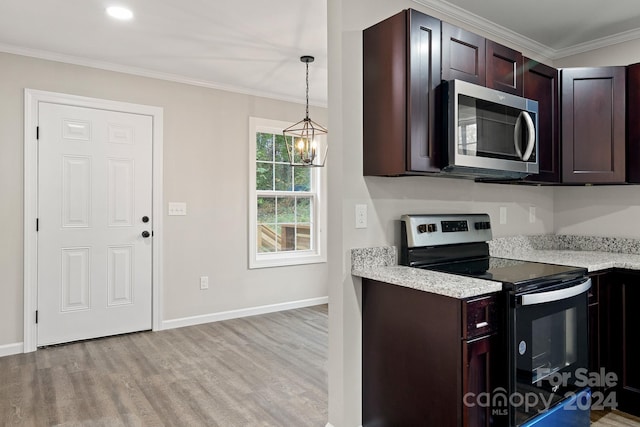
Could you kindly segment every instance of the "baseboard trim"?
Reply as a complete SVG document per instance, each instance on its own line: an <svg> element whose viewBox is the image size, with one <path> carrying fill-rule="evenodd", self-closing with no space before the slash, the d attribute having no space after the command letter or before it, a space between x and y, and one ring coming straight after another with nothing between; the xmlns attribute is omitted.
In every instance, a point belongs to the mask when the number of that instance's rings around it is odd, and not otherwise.
<svg viewBox="0 0 640 427"><path fill-rule="evenodd" d="M15 343L4 345L0 345L0 357L11 356L11 355L20 354L24 352L24 347L23 342L18 342L20 343Z"/></svg>
<svg viewBox="0 0 640 427"><path fill-rule="evenodd" d="M208 314L168 320L162 322L162 329L164 330L196 325L213 322L276 312L325 304L328 304L328 297L314 298L283 303L260 306Z"/></svg>

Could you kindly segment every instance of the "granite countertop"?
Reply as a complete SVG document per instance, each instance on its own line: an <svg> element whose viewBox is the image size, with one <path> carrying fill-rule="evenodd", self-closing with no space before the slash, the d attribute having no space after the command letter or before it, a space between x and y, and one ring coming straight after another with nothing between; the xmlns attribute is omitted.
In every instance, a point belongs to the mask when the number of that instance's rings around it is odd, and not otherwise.
<svg viewBox="0 0 640 427"><path fill-rule="evenodd" d="M490 252L492 256L536 262L557 264L587 268L588 272L593 272L616 268L635 270L640 270L640 240L634 239L585 236L550 235L540 236L518 236L495 239L489 242Z"/></svg>
<svg viewBox="0 0 640 427"><path fill-rule="evenodd" d="M352 275L365 278L455 298L463 299L501 291L502 287L501 282L491 281L409 267L397 265L396 247L378 247L372 248L353 249L351 253L352 265Z"/></svg>
<svg viewBox="0 0 640 427"><path fill-rule="evenodd" d="M548 263L587 268L588 272L593 272L616 268L635 270L640 270L640 255L632 254L614 253L598 251L551 250L530 250L508 254L508 258L526 261Z"/></svg>
<svg viewBox="0 0 640 427"><path fill-rule="evenodd" d="M544 235L540 236L517 236L495 239L489 243L491 255L497 257L581 267L593 272L616 268L635 270L640 270L640 240L631 239L582 236ZM352 275L460 299L464 299L500 291L503 285L498 282L402 266L397 265L397 253L395 247L353 248L351 252Z"/></svg>
<svg viewBox="0 0 640 427"><path fill-rule="evenodd" d="M388 266L374 268L364 271L352 271L353 275L392 284L455 298L463 299L501 291L503 283L499 282L479 279L403 266Z"/></svg>

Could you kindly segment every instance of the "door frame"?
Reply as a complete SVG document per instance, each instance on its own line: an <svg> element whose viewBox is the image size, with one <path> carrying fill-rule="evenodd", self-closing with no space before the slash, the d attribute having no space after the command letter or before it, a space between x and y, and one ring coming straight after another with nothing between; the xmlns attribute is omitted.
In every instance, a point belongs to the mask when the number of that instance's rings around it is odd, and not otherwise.
<svg viewBox="0 0 640 427"><path fill-rule="evenodd" d="M162 330L163 289L162 284L163 188L163 109L159 107L108 100L25 88L24 97L24 250L24 326L23 349L24 353L37 351L37 338L36 313L38 301L38 261L37 257L38 241L36 227L38 208L38 144L36 130L38 125L39 105L42 102L152 116L152 199L153 231L155 237L152 241L152 331Z"/></svg>

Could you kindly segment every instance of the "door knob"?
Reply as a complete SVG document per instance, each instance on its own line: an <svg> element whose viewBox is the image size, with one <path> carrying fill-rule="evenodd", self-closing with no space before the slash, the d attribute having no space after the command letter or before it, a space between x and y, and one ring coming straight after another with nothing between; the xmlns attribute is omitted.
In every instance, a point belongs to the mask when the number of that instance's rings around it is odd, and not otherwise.
<svg viewBox="0 0 640 427"><path fill-rule="evenodd" d="M144 223L148 223L149 221L149 217L147 216L143 216L142 218L142 222Z"/></svg>
<svg viewBox="0 0 640 427"><path fill-rule="evenodd" d="M145 230L145 231L142 232L142 236L143 238L147 238L151 236L150 232Z"/></svg>

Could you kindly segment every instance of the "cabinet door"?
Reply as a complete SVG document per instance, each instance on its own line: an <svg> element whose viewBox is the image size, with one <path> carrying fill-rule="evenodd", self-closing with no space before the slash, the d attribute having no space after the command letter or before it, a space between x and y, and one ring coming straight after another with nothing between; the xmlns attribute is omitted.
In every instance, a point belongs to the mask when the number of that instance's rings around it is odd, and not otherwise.
<svg viewBox="0 0 640 427"><path fill-rule="evenodd" d="M490 395L495 388L494 380L497 374L491 367L497 365L494 359L499 352L498 335L492 335L463 343L463 359L466 363L463 369L463 425L467 427L487 427L494 424L492 420L492 411L490 405L477 404L478 396Z"/></svg>
<svg viewBox="0 0 640 427"><path fill-rule="evenodd" d="M436 118L436 87L441 83L441 63L440 59L441 41L441 21L411 9L408 12L409 44L408 65L408 87L409 97L407 117L407 133L409 140L407 146L407 160L408 170L420 172L439 171L439 155L437 142L441 140L439 134L440 126L436 125L441 121Z"/></svg>
<svg viewBox="0 0 640 427"><path fill-rule="evenodd" d="M485 71L486 65L486 57L485 38L442 21L442 80L451 80L456 79L465 81L483 86L486 84Z"/></svg>
<svg viewBox="0 0 640 427"><path fill-rule="evenodd" d="M522 73L523 61L522 53L490 40L486 40L486 86L495 89L520 96L523 96L523 77Z"/></svg>
<svg viewBox="0 0 640 427"><path fill-rule="evenodd" d="M627 157L626 161L627 165L627 182L636 183L640 183L640 120L636 120L640 115L640 63L627 66L627 117L629 118L627 124Z"/></svg>
<svg viewBox="0 0 640 427"><path fill-rule="evenodd" d="M562 114L562 181L568 183L625 183L625 67L602 67L600 68L570 68L561 70L562 88L561 100Z"/></svg>
<svg viewBox="0 0 640 427"><path fill-rule="evenodd" d="M622 374L622 358L621 354L622 342L622 296L621 287L617 279L617 274L612 272L603 274L599 274L597 282L598 286L598 315L599 321L597 339L599 345L598 352L599 360L597 366L593 363L590 363L590 369L604 369L606 373L613 372L620 378ZM601 384L601 389L607 392L616 387L615 385L607 385ZM595 336L594 330L590 330L590 338Z"/></svg>
<svg viewBox="0 0 640 427"><path fill-rule="evenodd" d="M624 273L619 276L619 298L620 306L611 308L621 312L621 325L616 325L620 331L621 342L616 343L621 359L621 371L618 377L618 397L619 409L640 416L640 362L640 345L638 337L638 327L640 323L640 311L636 308L640 297L640 274Z"/></svg>
<svg viewBox="0 0 640 427"><path fill-rule="evenodd" d="M558 94L558 70L524 57L523 91L524 97L538 101L539 108L538 119L538 150L539 174L528 176L527 180L549 182L560 182L560 160Z"/></svg>

